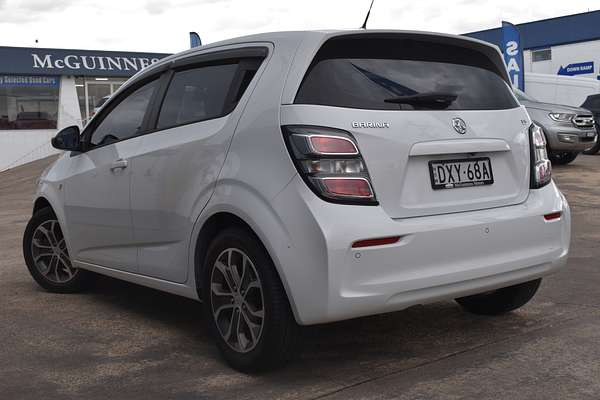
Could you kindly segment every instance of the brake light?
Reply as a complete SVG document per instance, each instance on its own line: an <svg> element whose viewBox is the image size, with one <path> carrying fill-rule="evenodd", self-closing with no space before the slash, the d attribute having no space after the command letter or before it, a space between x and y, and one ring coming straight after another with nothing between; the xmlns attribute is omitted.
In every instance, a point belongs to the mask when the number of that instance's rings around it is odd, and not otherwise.
<svg viewBox="0 0 600 400"><path fill-rule="evenodd" d="M530 142L531 173L530 186L533 189L540 188L548 184L551 180L552 170L551 163L548 157L545 137L542 128L532 123L529 130Z"/></svg>
<svg viewBox="0 0 600 400"><path fill-rule="evenodd" d="M358 154L358 150L355 145L351 140L344 138L331 136L311 135L309 138L312 148L316 154L329 155L354 155Z"/></svg>
<svg viewBox="0 0 600 400"><path fill-rule="evenodd" d="M387 245L396 243L400 240L401 236L392 236L394 237L389 237L370 239L361 240L357 241L352 244L352 248L358 248L376 246Z"/></svg>
<svg viewBox="0 0 600 400"><path fill-rule="evenodd" d="M363 178L335 178L329 177L320 179L326 191L330 194L336 196L343 196L364 197L368 198L372 197L372 192L369 184L367 180Z"/></svg>
<svg viewBox="0 0 600 400"><path fill-rule="evenodd" d="M368 172L362 156L354 139L348 132L338 129L308 126L283 126L282 128L286 144L291 157L301 176L314 193L325 200L338 203L370 205L376 205L377 203Z"/></svg>
<svg viewBox="0 0 600 400"><path fill-rule="evenodd" d="M559 212L555 212L547 214L544 215L544 219L547 221L555 220L560 218L562 214L562 212L558 211Z"/></svg>

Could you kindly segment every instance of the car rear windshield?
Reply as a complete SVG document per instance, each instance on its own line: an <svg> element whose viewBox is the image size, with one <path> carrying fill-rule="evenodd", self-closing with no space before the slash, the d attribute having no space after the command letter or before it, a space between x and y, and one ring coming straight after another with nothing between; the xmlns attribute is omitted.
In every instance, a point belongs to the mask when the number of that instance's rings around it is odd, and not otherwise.
<svg viewBox="0 0 600 400"><path fill-rule="evenodd" d="M516 108L518 104L511 93L509 85L499 69L499 62L472 48L449 44L410 39L370 38L353 38L331 39L322 46L309 68L302 82L295 99L295 104L310 104L365 109L392 110L438 109L457 110L487 110Z"/></svg>

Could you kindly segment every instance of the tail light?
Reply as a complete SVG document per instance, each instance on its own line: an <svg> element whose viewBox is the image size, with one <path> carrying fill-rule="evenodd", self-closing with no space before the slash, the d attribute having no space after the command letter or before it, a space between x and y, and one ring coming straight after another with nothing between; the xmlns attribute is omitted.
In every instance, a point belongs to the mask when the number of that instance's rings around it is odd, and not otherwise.
<svg viewBox="0 0 600 400"><path fill-rule="evenodd" d="M552 170L551 163L548 157L545 137L542 128L532 123L529 130L530 138L531 160L531 171L530 188L535 189L540 188L548 184L551 180Z"/></svg>
<svg viewBox="0 0 600 400"><path fill-rule="evenodd" d="M348 132L338 129L308 126L296 126L282 126L285 142L291 157L299 173L313 192L321 198L331 202L349 204L378 205L366 166L355 140Z"/></svg>

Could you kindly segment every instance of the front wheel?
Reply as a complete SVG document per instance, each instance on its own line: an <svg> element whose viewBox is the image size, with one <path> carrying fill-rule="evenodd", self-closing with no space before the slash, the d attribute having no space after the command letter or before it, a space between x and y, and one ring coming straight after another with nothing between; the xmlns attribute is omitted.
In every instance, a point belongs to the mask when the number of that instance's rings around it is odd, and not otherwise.
<svg viewBox="0 0 600 400"><path fill-rule="evenodd" d="M469 312L482 315L500 315L514 310L521 307L531 300L536 293L541 283L542 278L488 292L460 298L456 298L456 302Z"/></svg>
<svg viewBox="0 0 600 400"><path fill-rule="evenodd" d="M85 288L93 273L73 267L68 252L64 236L56 216L50 208L44 208L34 213L25 230L23 241L23 253L28 270L36 282L49 292L62 293L71 293L78 292Z"/></svg>
<svg viewBox="0 0 600 400"><path fill-rule="evenodd" d="M589 155L593 155L597 153L600 149L600 137L599 137L594 145L590 148L584 151L583 150L583 154Z"/></svg>
<svg viewBox="0 0 600 400"><path fill-rule="evenodd" d="M223 356L232 367L243 372L252 372L274 368L282 365L295 355L298 341L298 327L293 316L286 294L272 261L260 242L251 232L236 227L227 229L217 235L209 247L203 268L202 291L205 313L210 320L211 331Z"/></svg>
<svg viewBox="0 0 600 400"><path fill-rule="evenodd" d="M568 151L564 151L566 152L550 152L549 154L549 158L552 164L557 165L565 165L570 163L575 160L578 154L578 152Z"/></svg>

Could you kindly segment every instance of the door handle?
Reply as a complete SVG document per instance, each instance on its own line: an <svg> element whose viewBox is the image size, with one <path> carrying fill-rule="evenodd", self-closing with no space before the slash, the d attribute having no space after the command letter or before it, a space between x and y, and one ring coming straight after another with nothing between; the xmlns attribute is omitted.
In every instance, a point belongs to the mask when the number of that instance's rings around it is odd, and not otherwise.
<svg viewBox="0 0 600 400"><path fill-rule="evenodd" d="M121 170L127 168L128 164L128 161L124 159L118 159L111 164L110 170L114 172L118 170Z"/></svg>

